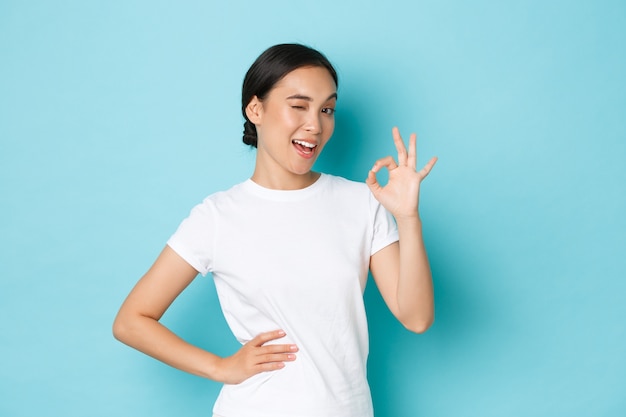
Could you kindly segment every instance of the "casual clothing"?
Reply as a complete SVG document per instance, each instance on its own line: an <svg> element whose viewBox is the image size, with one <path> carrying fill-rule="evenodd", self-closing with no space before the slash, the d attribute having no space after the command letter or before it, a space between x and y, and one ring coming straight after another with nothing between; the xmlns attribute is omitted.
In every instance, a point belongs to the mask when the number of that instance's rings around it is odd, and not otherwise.
<svg viewBox="0 0 626 417"><path fill-rule="evenodd" d="M275 344L294 343L298 345L297 359L280 370L258 374L240 384L224 386L214 407L214 413L227 417L365 417L374 415L366 375L366 363L369 345L363 294L368 275L370 255L399 239L394 219L374 198L366 185L323 173L316 182L305 189L285 191L264 188L250 180L208 197L191 212L168 242L170 247L202 274L212 272L223 313L235 337L243 344L262 332L283 329L287 337L270 342Z"/></svg>

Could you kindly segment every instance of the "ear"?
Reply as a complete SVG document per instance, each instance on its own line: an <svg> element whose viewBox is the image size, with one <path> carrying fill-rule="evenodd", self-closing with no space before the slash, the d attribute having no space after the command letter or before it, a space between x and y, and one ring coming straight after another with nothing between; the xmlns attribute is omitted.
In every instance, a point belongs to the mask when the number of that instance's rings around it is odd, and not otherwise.
<svg viewBox="0 0 626 417"><path fill-rule="evenodd" d="M245 109L247 117L253 124L258 125L261 123L263 111L262 101L255 95L248 104Z"/></svg>

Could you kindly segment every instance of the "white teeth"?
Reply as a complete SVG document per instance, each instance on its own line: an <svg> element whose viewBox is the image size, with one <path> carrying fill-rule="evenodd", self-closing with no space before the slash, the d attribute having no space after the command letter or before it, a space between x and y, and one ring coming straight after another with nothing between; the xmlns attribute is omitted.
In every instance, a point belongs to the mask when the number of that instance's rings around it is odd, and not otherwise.
<svg viewBox="0 0 626 417"><path fill-rule="evenodd" d="M317 147L315 146L317 145L313 144L303 141L297 140L293 140L294 143L299 144L301 145L313 149L311 148Z"/></svg>

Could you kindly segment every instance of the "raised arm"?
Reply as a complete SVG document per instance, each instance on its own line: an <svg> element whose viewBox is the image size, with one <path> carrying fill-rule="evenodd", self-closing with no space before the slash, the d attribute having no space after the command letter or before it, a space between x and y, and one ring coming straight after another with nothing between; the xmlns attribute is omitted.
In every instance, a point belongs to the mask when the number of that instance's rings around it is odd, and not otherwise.
<svg viewBox="0 0 626 417"><path fill-rule="evenodd" d="M409 330L419 333L426 331L434 321L434 298L431 272L422 236L422 224L418 212L420 183L429 173L438 158L432 158L420 171L416 170L417 157L416 150L416 135L411 133L408 152L397 128L393 128L393 138L398 154L398 163L390 156L378 160L368 174L366 181L374 196L394 217L398 227L399 241L381 250L372 256L370 262L370 269L383 298L394 316ZM380 186L375 175L381 168L387 168L389 172L389 182L384 186Z"/></svg>
<svg viewBox="0 0 626 417"><path fill-rule="evenodd" d="M285 337L282 329L260 334L248 342L234 355L225 359L186 342L164 326L158 321L176 298L195 278L198 272L167 245L150 269L138 282L122 305L113 324L113 334L120 341L175 368L197 375L221 382L233 384L239 383L257 373L284 368L284 362L295 360L296 345L264 345L269 341Z"/></svg>

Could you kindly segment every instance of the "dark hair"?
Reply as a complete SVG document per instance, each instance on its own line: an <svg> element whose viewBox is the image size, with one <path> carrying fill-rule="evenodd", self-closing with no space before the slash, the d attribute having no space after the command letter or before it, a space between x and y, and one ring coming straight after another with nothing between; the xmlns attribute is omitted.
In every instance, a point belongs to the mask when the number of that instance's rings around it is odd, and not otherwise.
<svg viewBox="0 0 626 417"><path fill-rule="evenodd" d="M336 85L338 85L337 73L329 61L323 54L316 50L300 44L279 44L269 48L260 55L248 70L244 79L242 90L242 113L245 119L243 137L243 143L257 147L257 133L255 125L249 120L246 114L246 108L254 96L262 101L276 84L286 75L296 69L309 66L327 68Z"/></svg>

